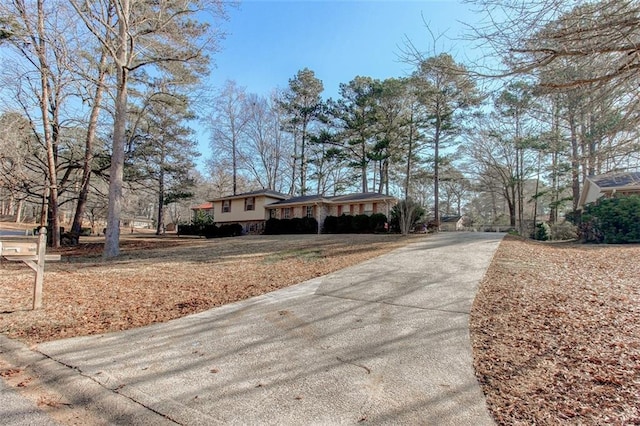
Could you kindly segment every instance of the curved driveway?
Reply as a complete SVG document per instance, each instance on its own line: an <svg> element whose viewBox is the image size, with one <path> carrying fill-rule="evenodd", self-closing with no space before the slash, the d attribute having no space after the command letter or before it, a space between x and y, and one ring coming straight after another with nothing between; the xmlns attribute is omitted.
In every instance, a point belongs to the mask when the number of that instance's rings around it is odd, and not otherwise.
<svg viewBox="0 0 640 426"><path fill-rule="evenodd" d="M209 425L222 424L325 425L367 423L376 424L493 425L474 374L468 326L469 311L478 286L503 235L488 233L441 233L369 261L280 291L169 322L117 333L41 343L36 350L60 364L72 368L76 375L105 391L108 398L95 397L91 404L109 423ZM69 399L82 398L81 386L70 394Z"/></svg>

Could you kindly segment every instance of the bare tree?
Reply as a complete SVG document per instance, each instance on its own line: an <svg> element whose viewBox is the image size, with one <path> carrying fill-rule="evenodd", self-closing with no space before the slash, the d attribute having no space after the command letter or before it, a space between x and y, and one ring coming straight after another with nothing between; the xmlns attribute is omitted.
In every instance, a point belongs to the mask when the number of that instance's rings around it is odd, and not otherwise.
<svg viewBox="0 0 640 426"><path fill-rule="evenodd" d="M123 200L123 178L126 137L128 92L132 72L151 67L158 73L170 79L181 79L183 83L196 82L199 75L205 72L208 60L204 50L215 51L220 34L208 28L207 24L197 21L206 13L214 13L213 18L224 17L224 3L218 0L196 1L161 0L157 1L135 0L100 0L96 1L82 0L70 0L79 17L108 53L116 71L116 86L110 175L109 208L107 219L107 230L103 258L111 258L119 255L120 218ZM105 20L111 11L115 12L115 23Z"/></svg>
<svg viewBox="0 0 640 426"><path fill-rule="evenodd" d="M282 130L282 112L277 100L277 94L273 93L268 99L254 94L248 94L244 107L247 113L247 121L244 131L246 138L246 151L241 153L241 159L245 169L249 172L262 188L280 191L284 189L284 178L288 168L288 163L284 160L291 151L290 135Z"/></svg>
<svg viewBox="0 0 640 426"><path fill-rule="evenodd" d="M238 188L238 178L243 140L245 130L250 118L246 100L247 96L245 89L237 85L235 81L228 80L213 99L212 112L206 121L211 133L211 144L212 151L229 159L231 165L232 181L232 194L236 196Z"/></svg>
<svg viewBox="0 0 640 426"><path fill-rule="evenodd" d="M621 84L637 80L640 61L640 4L634 1L622 0L604 0L588 3L560 0L539 0L523 2L508 0L471 0L485 15L484 24L470 29L472 39L479 41L482 47L490 49L499 61L485 61L494 64L504 63L507 68L487 70L490 75L527 74L564 60L570 61L577 66L598 63L603 65L591 75L563 75L543 83L550 87L568 87L591 83L612 81Z"/></svg>

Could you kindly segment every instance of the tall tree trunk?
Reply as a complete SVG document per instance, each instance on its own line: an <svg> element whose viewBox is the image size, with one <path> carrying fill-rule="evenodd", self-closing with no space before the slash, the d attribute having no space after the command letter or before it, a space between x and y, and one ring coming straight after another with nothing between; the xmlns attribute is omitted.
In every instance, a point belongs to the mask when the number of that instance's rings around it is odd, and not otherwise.
<svg viewBox="0 0 640 426"><path fill-rule="evenodd" d="M308 123L305 121L302 128L302 135L300 149L300 195L302 196L306 195L307 166L306 155L306 145L307 129Z"/></svg>
<svg viewBox="0 0 640 426"><path fill-rule="evenodd" d="M361 156L362 160L361 167L361 175L362 192L367 194L368 190L368 176L367 172L366 151L366 141L363 139L361 142Z"/></svg>
<svg viewBox="0 0 640 426"><path fill-rule="evenodd" d="M21 223L22 221L23 210L24 204L24 200L22 199L20 199L17 204L16 215L15 223Z"/></svg>
<svg viewBox="0 0 640 426"><path fill-rule="evenodd" d="M577 211L580 194L580 162L579 149L576 125L575 124L575 119L572 115L569 119L571 148L571 167L572 185L573 207L573 212Z"/></svg>
<svg viewBox="0 0 640 426"><path fill-rule="evenodd" d="M295 190L297 176L296 178L298 155L298 137L297 132L294 131L294 146L292 172L291 180L291 184L289 194L291 196L295 195L296 191Z"/></svg>
<svg viewBox="0 0 640 426"><path fill-rule="evenodd" d="M413 136L414 128L413 124L414 116L413 110L411 111L410 122L409 133L407 153L406 172L405 182L404 187L404 198L408 200L408 195L410 183L410 178L412 166L413 144Z"/></svg>
<svg viewBox="0 0 640 426"><path fill-rule="evenodd" d="M50 88L49 83L50 71L47 63L46 52L47 48L46 43L44 19L44 0L38 0L37 4L38 22L38 27L37 31L38 37L35 47L39 62L40 70L41 97L40 105L47 157L47 163L49 198L49 209L51 213L47 220L51 227L49 242L54 247L59 247L60 243L58 204L58 186L55 145L54 144L52 124L50 118ZM28 18L25 16L25 23Z"/></svg>
<svg viewBox="0 0 640 426"><path fill-rule="evenodd" d="M161 165L159 177L158 182L158 205L157 218L156 235L160 235L164 233L164 194L165 190L164 185L164 180L165 176Z"/></svg>
<svg viewBox="0 0 640 426"><path fill-rule="evenodd" d="M115 112L109 186L109 200L105 241L103 256L106 259L115 257L119 255L120 220L122 210L123 192L123 182L124 155L126 131L127 109L128 63L127 25L130 14L130 0L120 0L120 5L116 8L118 15L118 48L116 54L117 78L117 89L115 103Z"/></svg>
<svg viewBox="0 0 640 426"><path fill-rule="evenodd" d="M104 82L106 75L106 53L103 48L101 55L99 66L99 72L96 84L96 91L94 95L94 99L90 114L85 143L85 150L82 177L81 185L71 231L73 234L80 235L82 224L90 187L90 180L92 172L93 154L93 146L95 138L104 90Z"/></svg>
<svg viewBox="0 0 640 426"><path fill-rule="evenodd" d="M434 221L439 228L440 215L439 214L439 155L440 143L441 121L439 114L436 121L434 136Z"/></svg>

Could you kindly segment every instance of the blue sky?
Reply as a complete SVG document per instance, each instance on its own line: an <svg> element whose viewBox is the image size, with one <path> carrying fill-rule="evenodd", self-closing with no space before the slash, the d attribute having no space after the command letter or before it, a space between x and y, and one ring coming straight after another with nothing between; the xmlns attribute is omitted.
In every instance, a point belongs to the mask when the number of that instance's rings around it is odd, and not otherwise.
<svg viewBox="0 0 640 426"><path fill-rule="evenodd" d="M310 0L285 1L246 0L236 9L230 9L229 21L223 24L228 37L222 42L222 51L214 56L216 67L212 69L208 85L215 91L226 79L234 80L250 92L266 95L276 87L285 88L297 71L306 67L314 71L317 77L323 81L325 89L324 97L338 97L339 83L347 83L358 75L382 79L407 75L412 68L398 59L404 42L407 37L419 48L425 50L432 48L431 37L425 27L426 21L435 34L447 33L435 47L450 52L461 63L474 52L466 51L462 42L453 40L460 36L463 28L459 21L470 23L476 18L467 5L457 1L412 1L344 0L340 1Z"/></svg>

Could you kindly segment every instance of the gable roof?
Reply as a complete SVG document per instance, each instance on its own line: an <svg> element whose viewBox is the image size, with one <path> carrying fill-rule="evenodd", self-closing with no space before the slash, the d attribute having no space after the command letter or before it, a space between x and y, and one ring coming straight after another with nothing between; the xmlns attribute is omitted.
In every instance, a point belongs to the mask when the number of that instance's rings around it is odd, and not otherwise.
<svg viewBox="0 0 640 426"><path fill-rule="evenodd" d="M259 190L233 195L230 195L213 199L211 202L236 199L251 197L261 196L261 195L272 198L277 198L282 200L289 198L289 196L279 192L267 189L263 189Z"/></svg>
<svg viewBox="0 0 640 426"><path fill-rule="evenodd" d="M640 171L632 172L612 172L594 176L588 176L585 180L578 204L579 207L596 200L605 193L611 194L617 192L640 192Z"/></svg>
<svg viewBox="0 0 640 426"><path fill-rule="evenodd" d="M595 176L588 177L589 180L595 184L602 190L611 190L618 189L616 190L629 189L640 189L640 172L624 172L622 173L611 173Z"/></svg>

